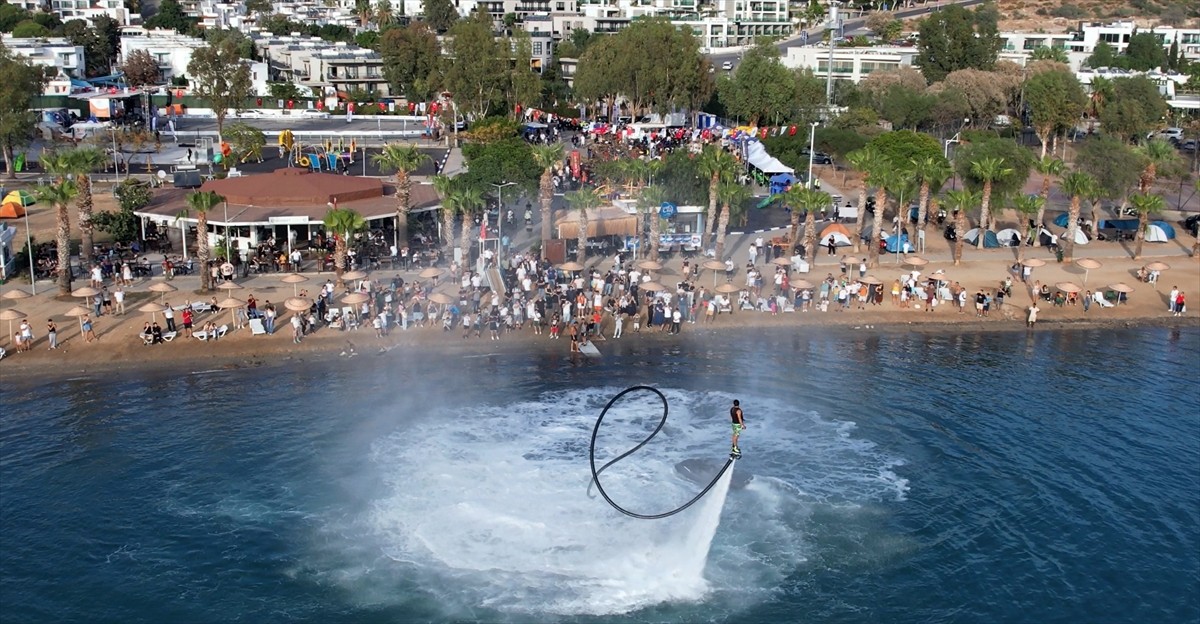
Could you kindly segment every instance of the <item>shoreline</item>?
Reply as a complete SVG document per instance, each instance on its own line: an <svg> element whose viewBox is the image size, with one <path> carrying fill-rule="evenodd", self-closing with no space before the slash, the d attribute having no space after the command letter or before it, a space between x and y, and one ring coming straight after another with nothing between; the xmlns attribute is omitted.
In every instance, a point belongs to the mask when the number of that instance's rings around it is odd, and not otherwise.
<svg viewBox="0 0 1200 624"><path fill-rule="evenodd" d="M59 353L47 350L45 335L40 335L33 351L20 354L9 352L0 367L5 385L47 382L69 378L148 373L193 374L224 370L260 369L388 355L397 350L415 355L470 356L499 356L535 354L566 356L578 361L603 360L605 354L633 349L663 347L722 335L734 339L758 338L783 329L790 337L810 331L830 331L846 334L894 334L899 332L938 335L1155 328L1200 328L1200 316L1192 314L1181 317L1132 315L1103 316L1095 310L1086 318L1048 318L1043 314L1034 329L1027 328L1022 317L1006 318L1001 314L979 319L969 313L900 310L885 306L844 312L788 312L774 317L767 313L744 311L730 315L722 315L709 327L702 321L684 324L682 334L672 335L653 330L594 341L601 353L599 358L569 353L569 340L550 341L548 334L535 335L529 327L503 335L499 342L473 337L463 340L459 327L447 332L438 327L395 329L380 339L369 329L341 331L323 328L305 338L300 345L292 344L287 326L269 336L251 336L248 330L241 330L213 343L179 337L184 343L146 346L126 340L132 357L113 357L102 350L116 335L87 345L77 331L61 341ZM610 319L605 323L605 333L611 337L612 329ZM795 322L795 318L815 318L817 322ZM906 311L909 319L895 318ZM125 315L137 322L140 315Z"/></svg>

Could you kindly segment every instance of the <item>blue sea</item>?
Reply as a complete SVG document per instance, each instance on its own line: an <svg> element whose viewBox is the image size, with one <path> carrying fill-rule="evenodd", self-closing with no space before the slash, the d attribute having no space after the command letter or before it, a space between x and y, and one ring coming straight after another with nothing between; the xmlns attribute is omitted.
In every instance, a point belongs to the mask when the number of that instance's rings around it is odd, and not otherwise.
<svg viewBox="0 0 1200 624"><path fill-rule="evenodd" d="M163 371L27 381L5 362L0 370L0 622L173 622L840 623L881 622L1195 623L1200 617L1200 329L1144 329L951 334L860 331L736 331L652 346L625 339L598 344L605 356L589 361L510 349L447 354L402 352L248 369L177 373ZM728 405L739 398L748 424L731 487L664 521L626 518L589 494L588 441L597 413L612 395L634 384L653 384L671 400L668 425L648 447L604 473L605 487L614 498L639 513L659 513L688 499L701 486L677 470L684 459L722 464L729 447ZM658 405L648 393L634 393L613 408L599 437L599 459L615 456L645 436L658 421Z"/></svg>

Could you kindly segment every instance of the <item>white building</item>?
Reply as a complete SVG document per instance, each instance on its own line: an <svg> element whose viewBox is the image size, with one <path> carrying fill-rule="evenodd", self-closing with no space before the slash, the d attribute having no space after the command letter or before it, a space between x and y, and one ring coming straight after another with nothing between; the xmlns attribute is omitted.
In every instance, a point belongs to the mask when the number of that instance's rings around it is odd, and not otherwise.
<svg viewBox="0 0 1200 624"><path fill-rule="evenodd" d="M1169 48L1174 42L1178 43L1181 55L1187 59L1200 61L1200 28L1178 28L1168 27L1140 28L1133 22L1116 22L1108 24L1093 23L1082 24L1073 41L1067 44L1077 51L1090 54L1101 41L1108 43L1118 53L1124 52L1134 32L1152 32L1160 41L1164 48Z"/></svg>
<svg viewBox="0 0 1200 624"><path fill-rule="evenodd" d="M141 20L141 14L128 11L123 0L11 0L6 3L34 12L39 11L46 7L64 22L76 19L90 20L99 15L106 15L114 19L121 25L128 25Z"/></svg>
<svg viewBox="0 0 1200 624"><path fill-rule="evenodd" d="M383 59L377 52L342 42L333 43L314 37L288 36L277 36L262 32L250 33L260 54L267 62L270 76L278 80L292 82L319 92L333 91L348 93L355 90L360 90L385 98L389 93L389 87L383 75Z"/></svg>
<svg viewBox="0 0 1200 624"><path fill-rule="evenodd" d="M29 60L32 64L57 69L56 75L46 84L43 95L70 95L73 91L71 78L83 78L86 67L85 51L83 47L74 45L64 38L14 38L8 35L0 35L0 42L16 55Z"/></svg>
<svg viewBox="0 0 1200 624"><path fill-rule="evenodd" d="M187 67L191 60L194 51L207 45L202 39L180 34L170 30L158 29L137 34L134 30L129 31L121 38L120 57L120 64L135 50L146 50L157 60L160 69L162 82L169 83L176 77L188 75ZM245 61L250 68L252 85L252 89L255 95L267 95L269 74L267 62Z"/></svg>

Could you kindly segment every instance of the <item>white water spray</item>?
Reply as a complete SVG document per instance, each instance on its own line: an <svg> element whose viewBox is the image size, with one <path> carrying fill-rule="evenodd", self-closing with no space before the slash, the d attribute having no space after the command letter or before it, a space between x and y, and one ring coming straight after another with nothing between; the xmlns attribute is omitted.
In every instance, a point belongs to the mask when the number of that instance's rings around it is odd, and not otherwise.
<svg viewBox="0 0 1200 624"><path fill-rule="evenodd" d="M682 545L683 562L685 567L694 571L695 576L702 581L703 574L711 547L721 520L721 516L729 490L736 461L725 472L715 486L701 502L698 511Z"/></svg>

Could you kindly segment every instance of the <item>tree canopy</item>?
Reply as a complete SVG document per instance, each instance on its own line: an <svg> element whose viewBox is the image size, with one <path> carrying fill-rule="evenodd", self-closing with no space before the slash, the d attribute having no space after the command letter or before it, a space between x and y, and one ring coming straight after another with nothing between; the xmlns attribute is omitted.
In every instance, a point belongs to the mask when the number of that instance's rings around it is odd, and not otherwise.
<svg viewBox="0 0 1200 624"><path fill-rule="evenodd" d="M216 117L218 135L222 131L225 117L230 109L237 110L242 107L246 99L252 95L252 85L249 67L240 58L236 43L231 40L226 40L217 45L209 45L195 50L188 65L188 73L192 78L191 83L196 96L210 104Z"/></svg>
<svg viewBox="0 0 1200 624"><path fill-rule="evenodd" d="M1051 136L1060 129L1072 127L1081 116L1087 103L1087 97L1075 75L1068 70L1052 70L1033 74L1024 84L1024 99L1029 109L1030 121L1043 146L1043 152Z"/></svg>
<svg viewBox="0 0 1200 624"><path fill-rule="evenodd" d="M746 52L734 74L720 78L717 85L718 94L727 114L753 125L760 123L777 124L781 121L804 121L824 103L824 84L817 84L815 88L808 84L812 76L785 68L780 61L778 47L771 42L763 42Z"/></svg>
<svg viewBox="0 0 1200 624"><path fill-rule="evenodd" d="M919 27L918 57L916 61L928 81L937 82L953 71L964 69L975 69L990 70L995 63L1002 41L998 35L997 16L994 8L986 6L970 11L958 5L949 5L922 20Z"/></svg>
<svg viewBox="0 0 1200 624"><path fill-rule="evenodd" d="M1132 148L1124 144L1116 137L1103 135L1089 138L1080 146L1076 156L1076 167L1096 179L1100 195L1107 199L1120 199L1124 197L1136 187L1145 166L1145 159Z"/></svg>
<svg viewBox="0 0 1200 624"><path fill-rule="evenodd" d="M31 109L32 97L41 93L46 79L43 68L33 65L26 60L15 56L5 46L0 46L0 84L5 85L0 91L0 143L9 176L15 175L13 164L13 155L15 150L28 144L39 119L37 112Z"/></svg>
<svg viewBox="0 0 1200 624"><path fill-rule="evenodd" d="M1034 159L1030 152L1013 141L997 137L991 138L978 137L964 143L955 155L954 165L955 171L969 189L982 190L985 181L976 172L974 164L991 159L1002 161L1002 167L1012 170L1011 174L992 182L992 196L1011 196L1020 191L1030 174Z"/></svg>
<svg viewBox="0 0 1200 624"><path fill-rule="evenodd" d="M1154 129L1167 112L1167 105L1154 82L1144 76L1120 77L1112 80L1112 100L1105 103L1100 115L1102 131L1128 142L1144 136Z"/></svg>
<svg viewBox="0 0 1200 624"><path fill-rule="evenodd" d="M387 29L378 40L378 50L383 59L383 74L388 81L392 94L401 95L411 100L426 100L436 93L440 82L440 51L436 35L429 25L423 22L412 22L407 27Z"/></svg>
<svg viewBox="0 0 1200 624"><path fill-rule="evenodd" d="M425 20L433 30L439 33L443 33L449 30L459 19L459 15L453 3L449 0L424 0L423 7L423 13Z"/></svg>

